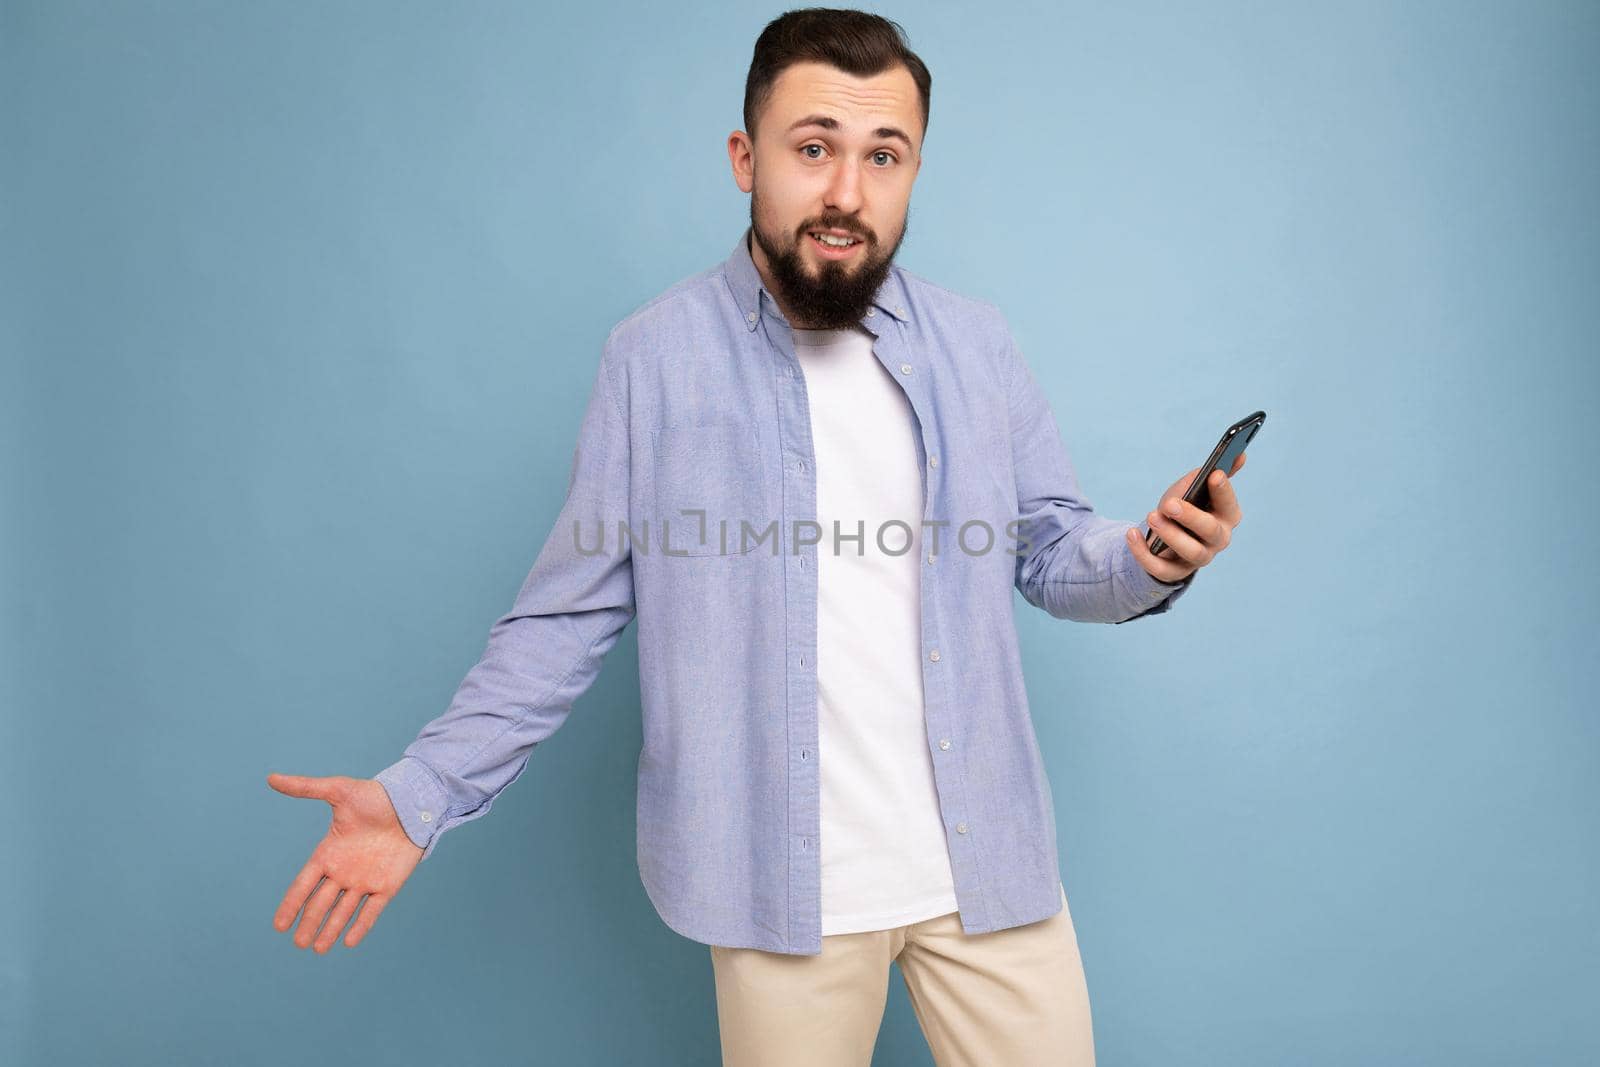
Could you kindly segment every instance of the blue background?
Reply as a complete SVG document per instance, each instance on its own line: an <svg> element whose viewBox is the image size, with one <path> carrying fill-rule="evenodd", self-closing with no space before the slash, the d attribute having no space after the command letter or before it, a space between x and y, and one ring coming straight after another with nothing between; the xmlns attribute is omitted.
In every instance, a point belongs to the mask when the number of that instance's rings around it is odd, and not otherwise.
<svg viewBox="0 0 1600 1067"><path fill-rule="evenodd" d="M521 583L559 508L586 393L608 328L671 283L724 257L748 218L725 156L755 35L783 8L728 4L5 3L0 3L0 293L4 715L0 751L0 1060L17 1063L428 1063L716 1063L717 1033L709 953L657 919L634 870L634 778L639 734L635 628L493 818L450 835L357 949L313 955L270 926L276 903L327 825L327 806L271 792L266 773L372 775L442 709ZM1600 5L1502 2L956 5L892 7L935 76L931 123L901 263L947 287L998 302L1045 385L1090 498L1104 515L1137 520L1231 421L1259 407L1270 415L1238 483L1246 520L1172 614L1126 627L1069 625L1017 602L1035 719L1057 799L1064 872L1087 972L1103 1065L1579 1064L1600 1060L1595 489L1600 270ZM931 1063L896 973L875 1062Z"/></svg>

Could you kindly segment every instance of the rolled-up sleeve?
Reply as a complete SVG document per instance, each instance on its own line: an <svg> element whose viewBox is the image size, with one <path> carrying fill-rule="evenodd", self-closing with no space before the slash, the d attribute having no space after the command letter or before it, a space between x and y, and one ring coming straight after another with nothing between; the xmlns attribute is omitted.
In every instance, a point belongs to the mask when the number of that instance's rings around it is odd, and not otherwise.
<svg viewBox="0 0 1600 1067"><path fill-rule="evenodd" d="M425 725L400 759L374 776L387 791L403 828L428 859L443 832L487 814L497 796L524 772L533 748L561 727L576 700L596 680L603 657L614 646L636 610L629 537L619 535L619 523L629 515L630 441L623 372L608 339L582 421L563 508L512 605L491 627L485 651L460 684L446 712Z"/></svg>
<svg viewBox="0 0 1600 1067"><path fill-rule="evenodd" d="M1028 602L1057 618L1088 622L1120 623L1168 611L1193 582L1193 573L1176 584L1155 579L1138 563L1124 537L1131 526L1147 534L1149 525L1099 516L1080 488L1074 467L1047 399L1001 317L1004 353L1000 372L1006 376L1021 549L1016 562L1015 585Z"/></svg>

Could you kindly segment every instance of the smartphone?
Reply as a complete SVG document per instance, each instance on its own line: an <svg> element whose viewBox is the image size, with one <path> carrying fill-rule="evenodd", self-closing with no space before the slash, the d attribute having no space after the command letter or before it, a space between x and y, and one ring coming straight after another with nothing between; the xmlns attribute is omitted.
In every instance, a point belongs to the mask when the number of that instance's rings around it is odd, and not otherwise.
<svg viewBox="0 0 1600 1067"><path fill-rule="evenodd" d="M1227 428L1205 462L1198 471L1182 498L1207 511L1212 510L1207 481L1213 470L1222 469L1225 474L1230 471L1237 458L1256 435L1265 419L1265 411L1256 411ZM1152 528L1147 537L1147 546L1152 553L1157 553L1166 545Z"/></svg>

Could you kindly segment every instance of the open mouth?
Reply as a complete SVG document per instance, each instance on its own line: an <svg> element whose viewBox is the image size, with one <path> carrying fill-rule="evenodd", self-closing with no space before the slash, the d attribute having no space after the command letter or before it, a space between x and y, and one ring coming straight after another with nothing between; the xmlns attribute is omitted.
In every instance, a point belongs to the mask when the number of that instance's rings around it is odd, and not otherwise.
<svg viewBox="0 0 1600 1067"><path fill-rule="evenodd" d="M808 238L821 255L830 259L845 259L853 255L864 243L861 239L854 237L844 238L829 234L822 234L816 231L808 233ZM846 241L848 244L832 243Z"/></svg>

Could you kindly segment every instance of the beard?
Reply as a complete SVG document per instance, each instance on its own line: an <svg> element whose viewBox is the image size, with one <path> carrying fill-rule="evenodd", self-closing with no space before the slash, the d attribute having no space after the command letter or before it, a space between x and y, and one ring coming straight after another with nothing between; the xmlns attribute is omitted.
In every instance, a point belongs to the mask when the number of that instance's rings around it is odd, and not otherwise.
<svg viewBox="0 0 1600 1067"><path fill-rule="evenodd" d="M909 206L895 245L886 252L881 252L876 237L851 219L828 215L807 225L781 245L775 235L765 232L758 221L758 195L753 189L750 203L751 233L764 251L777 295L794 320L791 327L817 329L840 329L860 323L887 277L894 258L905 237L909 216ZM806 230L844 228L862 239L859 264L824 259L817 274L812 275L803 258L801 242L810 240Z"/></svg>

